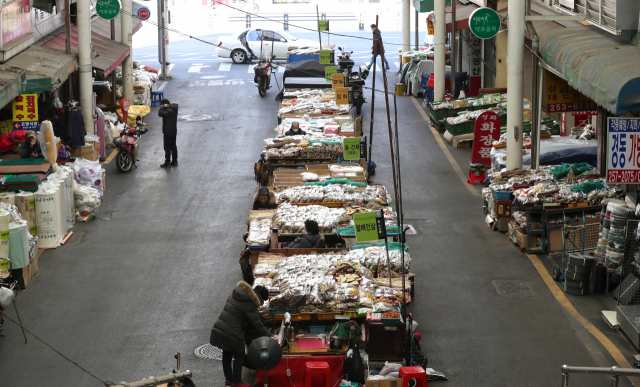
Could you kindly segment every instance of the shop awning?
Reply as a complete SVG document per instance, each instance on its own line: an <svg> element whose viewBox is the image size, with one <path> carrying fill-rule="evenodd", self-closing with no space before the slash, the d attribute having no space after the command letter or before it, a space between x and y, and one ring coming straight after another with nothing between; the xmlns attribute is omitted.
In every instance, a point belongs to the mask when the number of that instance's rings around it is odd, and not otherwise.
<svg viewBox="0 0 640 387"><path fill-rule="evenodd" d="M98 17L92 21L92 32L97 33L106 38L111 39L111 25L110 20L106 20ZM124 16L121 11L120 15L114 18L115 28L115 40L120 43L121 40L121 16ZM129 16L132 20L132 34L135 34L142 26L142 21L134 16ZM134 11L133 14L135 15L137 11Z"/></svg>
<svg viewBox="0 0 640 387"><path fill-rule="evenodd" d="M93 67L100 69L104 71L104 76L108 75L128 56L130 51L129 46L112 40L97 33L92 31L91 34L91 42L94 50L98 56L93 59ZM65 52L65 33L62 32L44 44L44 46ZM78 51L78 41L77 26L71 26L71 51L76 55Z"/></svg>
<svg viewBox="0 0 640 387"><path fill-rule="evenodd" d="M640 65L640 48L627 43L625 40L593 26L582 26L567 28L558 25L554 26L547 25L546 28L537 28L540 39L540 52L546 63L558 71L567 80L569 85L616 115L620 116L632 112L640 112Z"/></svg>
<svg viewBox="0 0 640 387"><path fill-rule="evenodd" d="M23 94L26 73L24 69L15 67L5 64L0 65L0 107L4 107L12 101L16 97Z"/></svg>
<svg viewBox="0 0 640 387"><path fill-rule="evenodd" d="M468 20L472 12L479 8L477 5L469 3L465 5L460 4L456 4L456 31L464 30L469 28L469 24ZM452 32L451 22L452 24L451 7L446 7L446 33ZM433 22L435 26L436 22L434 14L430 14L428 20Z"/></svg>
<svg viewBox="0 0 640 387"><path fill-rule="evenodd" d="M6 64L26 70L26 84L24 94L42 93L47 91L50 92L57 88L68 79L69 74L73 73L77 68L75 57L50 48L39 46L30 46L29 48L6 62Z"/></svg>

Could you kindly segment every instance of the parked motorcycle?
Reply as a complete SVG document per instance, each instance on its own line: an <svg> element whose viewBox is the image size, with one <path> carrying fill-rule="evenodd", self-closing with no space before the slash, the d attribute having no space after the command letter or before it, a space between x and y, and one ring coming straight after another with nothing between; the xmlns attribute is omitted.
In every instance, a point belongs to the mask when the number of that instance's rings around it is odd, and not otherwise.
<svg viewBox="0 0 640 387"><path fill-rule="evenodd" d="M356 64L354 62L351 58L352 53L353 55L353 51L348 52L344 51L342 47L338 47L338 49L342 52L338 56L338 60L339 72L343 72L347 70L350 72L352 67Z"/></svg>
<svg viewBox="0 0 640 387"><path fill-rule="evenodd" d="M115 138L113 142L118 152L116 159L116 165L119 170L124 173L128 173L135 167L137 168L136 164L140 139L142 135L148 132L148 128L137 126L142 123L141 115L136 121L137 127L131 127L126 124L119 137Z"/></svg>
<svg viewBox="0 0 640 387"><path fill-rule="evenodd" d="M362 105L366 102L363 92L363 86L365 85L365 81L369 74L369 69L364 65L360 67L358 72L353 72L352 70L355 64L351 57L353 51L347 52L342 47L338 47L341 53L338 57L338 61L339 71L345 75L345 86L350 88L352 99L352 103L356 108L357 114L361 114Z"/></svg>
<svg viewBox="0 0 640 387"><path fill-rule="evenodd" d="M270 83L271 79L272 69L276 69L278 67L273 61L276 55L272 55L269 60L259 60L259 61L254 68L255 75L254 78L254 83L256 83L258 88L259 94L262 98L265 96L267 91L270 87Z"/></svg>

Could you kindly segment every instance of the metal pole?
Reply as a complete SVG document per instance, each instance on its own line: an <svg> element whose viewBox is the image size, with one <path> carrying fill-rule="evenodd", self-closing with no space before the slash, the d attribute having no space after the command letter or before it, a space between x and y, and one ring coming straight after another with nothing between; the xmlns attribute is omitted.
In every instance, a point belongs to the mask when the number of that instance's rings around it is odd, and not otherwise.
<svg viewBox="0 0 640 387"><path fill-rule="evenodd" d="M112 79L112 93L111 104L114 106L118 105L117 104L117 97L116 93L117 87L117 80L116 71L112 71L111 75ZM111 33L111 40L116 40L115 18L111 19L110 23Z"/></svg>
<svg viewBox="0 0 640 387"><path fill-rule="evenodd" d="M71 40L70 23L70 0L65 0L65 50L66 54L71 54L71 43L70 38Z"/></svg>
<svg viewBox="0 0 640 387"><path fill-rule="evenodd" d="M445 93L445 61L446 49L445 45L446 25L446 5L445 0L435 0L434 9L435 10L434 17L435 26L434 37L434 78L434 101L444 101Z"/></svg>
<svg viewBox="0 0 640 387"><path fill-rule="evenodd" d="M123 97L132 100L133 96L132 51L132 0L121 0L121 4L122 8L121 13L122 14L121 21L121 42L124 44L129 46L129 54L122 63L123 93Z"/></svg>
<svg viewBox="0 0 640 387"><path fill-rule="evenodd" d="M532 41L532 101L531 99L532 107L531 126L532 130L531 135L531 169L537 169L539 165L540 143L540 134L541 112L542 106L541 102L544 91L542 88L544 78L540 73L539 68L541 68L538 57L539 55L539 37L535 28L531 21L527 21L526 26ZM526 0L525 9L525 15L531 15L531 0Z"/></svg>
<svg viewBox="0 0 640 387"><path fill-rule="evenodd" d="M411 5L410 4L411 0L403 0L402 18L403 22L402 23L402 32L403 30L402 39L403 49L405 52L411 50L410 37L410 9Z"/></svg>
<svg viewBox="0 0 640 387"><path fill-rule="evenodd" d="M417 9L415 11L415 51L418 51L419 49L419 13Z"/></svg>
<svg viewBox="0 0 640 387"><path fill-rule="evenodd" d="M378 20L378 15L376 15L376 30L373 42L373 70L372 93L371 103L370 124L370 129L368 149L368 154L366 167L367 177L367 183L370 183L369 165L372 161L372 144L373 132L375 99L376 71L377 62L378 46L379 39Z"/></svg>
<svg viewBox="0 0 640 387"><path fill-rule="evenodd" d="M458 95L457 96L455 77L458 71L457 66L457 57L458 59L456 36L456 0L452 0L451 13L452 22L451 23L451 45L450 56L451 78L450 76L451 94L453 99L457 99Z"/></svg>
<svg viewBox="0 0 640 387"><path fill-rule="evenodd" d="M319 20L320 22L319 14L318 5L316 5L317 19L317 26L319 39L320 49L322 49L321 36L321 34L319 26Z"/></svg>
<svg viewBox="0 0 640 387"><path fill-rule="evenodd" d="M158 60L160 64L160 79L167 79L166 75L166 62L164 56L164 45L165 47L164 30L165 17L164 10L164 0L157 0L158 26Z"/></svg>
<svg viewBox="0 0 640 387"><path fill-rule="evenodd" d="M525 3L521 0L509 0L508 5L509 28L508 43L507 72L508 103L507 114L507 154L506 169L509 170L522 167L523 115L523 65L525 30L525 23L524 18L525 12Z"/></svg>
<svg viewBox="0 0 640 387"><path fill-rule="evenodd" d="M90 9L90 2L86 0L77 2L77 20L79 80L80 103L83 119L87 133L92 133L94 125L93 114L93 103L92 99L93 91L92 68L91 47L91 32Z"/></svg>

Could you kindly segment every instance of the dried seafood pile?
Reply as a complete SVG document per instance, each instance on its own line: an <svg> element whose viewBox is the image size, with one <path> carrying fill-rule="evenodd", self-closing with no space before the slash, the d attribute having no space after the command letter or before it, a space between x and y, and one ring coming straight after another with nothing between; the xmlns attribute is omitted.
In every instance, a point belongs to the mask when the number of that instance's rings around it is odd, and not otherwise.
<svg viewBox="0 0 640 387"><path fill-rule="evenodd" d="M342 144L344 137L337 135L326 135L309 134L305 135L270 138L265 140L265 152L268 158L286 158L298 156L311 159L316 158L331 158L333 162L337 161L337 157L342 156L343 152Z"/></svg>
<svg viewBox="0 0 640 387"><path fill-rule="evenodd" d="M332 162L337 162L339 157L342 157L344 153L342 145L328 145L324 146L311 146L300 149L300 157L307 159L330 158Z"/></svg>
<svg viewBox="0 0 640 387"><path fill-rule="evenodd" d="M340 224L339 220L345 213L344 208L330 208L316 205L302 206L293 205L289 203L284 203L278 206L273 224L274 226L278 227L280 233L287 234L298 234L303 233L305 220L313 220L317 221L321 233L332 233L335 228Z"/></svg>
<svg viewBox="0 0 640 387"><path fill-rule="evenodd" d="M342 202L342 203L358 201L367 204L373 202L382 205L386 205L386 191L384 186L378 185L364 187L339 184L333 184L325 186L302 186L290 187L276 194L278 202L313 203Z"/></svg>
<svg viewBox="0 0 640 387"><path fill-rule="evenodd" d="M313 96L303 100L298 100L295 105L284 106L278 110L279 115L288 114L303 114L308 113L316 115L329 114L349 114L350 109L350 105L337 105L335 100L326 101L326 99L319 96Z"/></svg>

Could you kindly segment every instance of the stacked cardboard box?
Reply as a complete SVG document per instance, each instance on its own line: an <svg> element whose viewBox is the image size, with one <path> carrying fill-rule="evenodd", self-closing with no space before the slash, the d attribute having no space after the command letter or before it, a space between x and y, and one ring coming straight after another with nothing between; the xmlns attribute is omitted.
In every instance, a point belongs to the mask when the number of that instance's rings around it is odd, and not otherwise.
<svg viewBox="0 0 640 387"><path fill-rule="evenodd" d="M81 147L72 148L71 152L71 156L76 157L80 157L88 160L95 161L99 158L99 142L85 142L86 145Z"/></svg>

